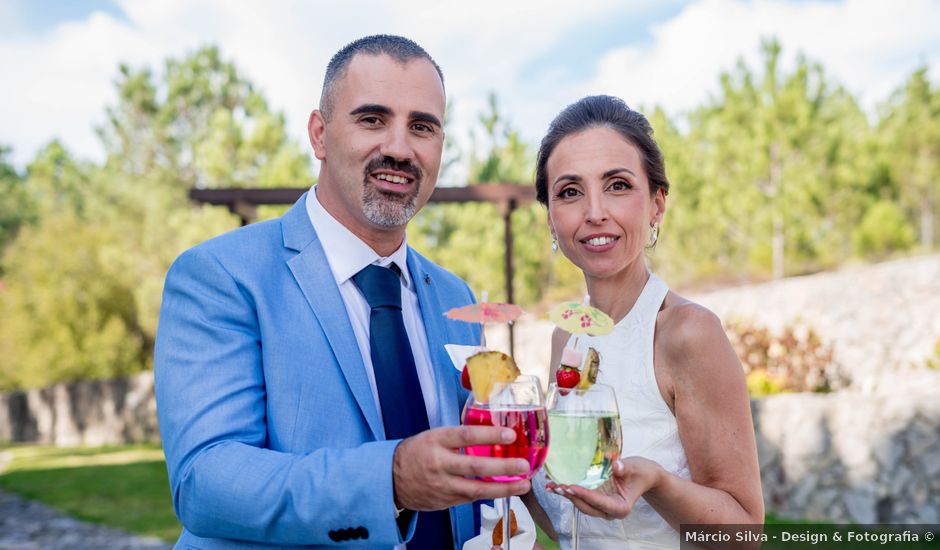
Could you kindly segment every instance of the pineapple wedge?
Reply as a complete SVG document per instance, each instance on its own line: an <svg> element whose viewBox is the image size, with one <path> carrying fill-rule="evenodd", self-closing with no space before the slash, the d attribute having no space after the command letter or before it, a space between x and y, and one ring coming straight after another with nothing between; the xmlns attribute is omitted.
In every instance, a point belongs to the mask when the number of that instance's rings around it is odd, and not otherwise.
<svg viewBox="0 0 940 550"><path fill-rule="evenodd" d="M589 388L596 383L599 370L600 360L599 353L593 348L588 348L585 360L581 370L583 374L577 388L580 389L585 389Z"/></svg>
<svg viewBox="0 0 940 550"><path fill-rule="evenodd" d="M475 400L481 403L488 403L490 394L494 385L499 382L510 382L516 379L520 372L511 356L497 351L487 351L474 354L467 359L467 366L470 376L470 381Z"/></svg>

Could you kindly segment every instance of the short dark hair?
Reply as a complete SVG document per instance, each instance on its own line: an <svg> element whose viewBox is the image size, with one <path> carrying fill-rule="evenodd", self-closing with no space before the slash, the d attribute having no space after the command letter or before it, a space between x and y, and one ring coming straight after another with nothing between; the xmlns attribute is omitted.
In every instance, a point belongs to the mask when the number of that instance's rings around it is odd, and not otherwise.
<svg viewBox="0 0 940 550"><path fill-rule="evenodd" d="M322 89L320 103L320 110L328 121L332 115L334 89L336 82L342 78L351 60L358 54L379 55L384 54L403 64L415 59L425 59L433 65L439 76L443 85L444 78L441 69L431 56L420 46L412 40L400 36L381 34L361 38L346 45L333 56L327 66Z"/></svg>
<svg viewBox="0 0 940 550"><path fill-rule="evenodd" d="M629 108L624 101L616 97L604 95L586 97L568 106L554 118L541 142L537 157L536 170L536 184L537 200L546 206L548 201L547 161L559 142L571 135L596 127L606 127L616 131L639 150L644 168L650 185L651 195L661 188L668 194L669 188L662 152L653 138L653 129L644 115Z"/></svg>

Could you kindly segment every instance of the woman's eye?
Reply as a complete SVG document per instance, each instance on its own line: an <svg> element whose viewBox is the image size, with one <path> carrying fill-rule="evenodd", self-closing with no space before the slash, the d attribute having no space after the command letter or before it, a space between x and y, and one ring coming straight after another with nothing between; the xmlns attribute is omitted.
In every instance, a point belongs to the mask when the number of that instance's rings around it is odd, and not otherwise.
<svg viewBox="0 0 940 550"><path fill-rule="evenodd" d="M572 187L568 187L563 189L556 195L560 198L571 198L576 196L580 194L578 190Z"/></svg>
<svg viewBox="0 0 940 550"><path fill-rule="evenodd" d="M610 189L613 191L625 191L631 189L632 185L628 182L622 180L618 180L610 184Z"/></svg>

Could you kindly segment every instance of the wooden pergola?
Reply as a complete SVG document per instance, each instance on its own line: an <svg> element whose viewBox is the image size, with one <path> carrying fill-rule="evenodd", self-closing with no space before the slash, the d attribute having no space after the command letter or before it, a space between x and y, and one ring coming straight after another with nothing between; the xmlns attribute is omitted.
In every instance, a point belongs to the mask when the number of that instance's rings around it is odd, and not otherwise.
<svg viewBox="0 0 940 550"><path fill-rule="evenodd" d="M534 187L527 185L490 183L459 187L436 187L428 202L446 203L451 202L487 202L496 204L503 219L504 229L504 262L506 277L506 294L508 303L514 302L513 281L513 244L511 215L517 207L533 202L536 194ZM257 205L280 205L293 204L309 188L225 188L223 189L190 189L190 197L194 202L224 206L241 219L242 226L257 220ZM509 341L510 353L514 353L514 333L512 325L509 325Z"/></svg>

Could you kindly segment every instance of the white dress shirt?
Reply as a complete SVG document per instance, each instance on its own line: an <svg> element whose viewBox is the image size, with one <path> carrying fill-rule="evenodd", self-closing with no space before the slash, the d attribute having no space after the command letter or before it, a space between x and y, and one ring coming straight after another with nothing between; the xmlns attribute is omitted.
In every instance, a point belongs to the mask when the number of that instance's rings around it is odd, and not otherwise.
<svg viewBox="0 0 940 550"><path fill-rule="evenodd" d="M411 346L426 408L430 427L437 427L441 425L436 382L425 331L414 285L407 263L407 238L403 239L401 246L390 256L382 257L339 222L323 208L316 196L316 185L306 196L306 210L319 239L344 302L357 342L370 384L380 419L382 412L370 351L370 306L351 278L369 264L387 267L393 262L401 269L402 310L405 327Z"/></svg>

